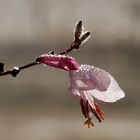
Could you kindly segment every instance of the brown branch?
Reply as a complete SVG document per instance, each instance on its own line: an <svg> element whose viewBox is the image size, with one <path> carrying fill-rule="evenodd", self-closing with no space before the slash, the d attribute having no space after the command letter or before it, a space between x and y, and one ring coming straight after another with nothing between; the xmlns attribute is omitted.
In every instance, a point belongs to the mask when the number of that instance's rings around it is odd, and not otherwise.
<svg viewBox="0 0 140 140"><path fill-rule="evenodd" d="M19 67L15 67L11 70L4 71L0 73L0 76L9 75L10 74L14 77L16 77L19 72L24 69L34 66L40 64L37 62L32 62L32 63Z"/></svg>
<svg viewBox="0 0 140 140"><path fill-rule="evenodd" d="M59 53L57 53L61 55L66 54L70 52L75 49L75 50L80 49L81 44L86 41L89 36L90 36L90 32L85 32L83 35L82 32L83 32L82 21L79 21L76 25L74 32L74 39L69 48L63 50L63 51ZM30 63L26 65L19 67L14 67L13 69L5 71L4 68L4 63L0 63L0 76L9 75L9 74L13 76L14 77L16 77L19 72L24 69L40 64L41 63L39 63L35 61L35 62ZM54 51L50 51L49 54L53 54L55 53Z"/></svg>

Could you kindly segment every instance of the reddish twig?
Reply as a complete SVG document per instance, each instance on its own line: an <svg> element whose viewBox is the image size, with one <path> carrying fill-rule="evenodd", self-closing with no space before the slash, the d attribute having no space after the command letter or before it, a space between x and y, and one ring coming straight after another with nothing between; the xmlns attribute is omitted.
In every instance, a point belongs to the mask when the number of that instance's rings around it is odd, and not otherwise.
<svg viewBox="0 0 140 140"><path fill-rule="evenodd" d="M83 30L82 21L79 21L76 25L74 32L74 39L69 48L66 49L59 53L57 53L61 55L66 54L70 52L74 49L76 49L74 50L80 49L81 44L85 42L90 35L90 32L87 32L83 33ZM35 61L33 62L28 64L20 67L14 67L13 69L5 71L4 68L4 63L0 63L0 76L9 75L9 74L13 76L14 77L16 77L19 72L24 69L40 64L41 63L39 63ZM50 51L49 54L53 54L55 53L54 51Z"/></svg>

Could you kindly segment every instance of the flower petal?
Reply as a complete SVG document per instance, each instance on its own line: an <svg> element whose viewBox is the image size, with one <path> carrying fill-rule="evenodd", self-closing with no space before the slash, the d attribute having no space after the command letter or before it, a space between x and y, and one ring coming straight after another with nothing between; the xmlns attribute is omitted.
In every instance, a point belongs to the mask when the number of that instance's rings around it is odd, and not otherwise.
<svg viewBox="0 0 140 140"><path fill-rule="evenodd" d="M93 67L95 66L85 65L81 65L78 70L72 71L70 71L70 88L71 90L75 90L75 92L78 92L78 90L82 91L86 91L86 93L95 98L104 102L114 102L124 97L125 95L123 91L119 86L113 77L107 72L99 68Z"/></svg>
<svg viewBox="0 0 140 140"><path fill-rule="evenodd" d="M95 98L104 102L115 102L120 99L124 97L125 95L123 91L119 86L115 80L111 75L109 75L111 83L110 84L107 90L105 91L99 91L98 89L90 90L88 91L90 95L91 95Z"/></svg>

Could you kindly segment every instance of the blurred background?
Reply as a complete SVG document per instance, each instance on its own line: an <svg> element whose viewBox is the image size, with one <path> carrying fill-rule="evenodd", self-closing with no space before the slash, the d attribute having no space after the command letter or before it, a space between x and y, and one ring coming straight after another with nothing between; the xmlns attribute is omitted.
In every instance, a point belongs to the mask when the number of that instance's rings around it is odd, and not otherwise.
<svg viewBox="0 0 140 140"><path fill-rule="evenodd" d="M0 61L5 63L6 69L10 69L15 66L21 66L34 61L34 58L43 53L45 53L51 50L58 52L69 46L73 39L73 29L76 22L83 19L85 29L91 32L91 38L82 47L80 51L72 52L69 54L75 57L78 62L97 66L111 73L119 83L120 87L127 93L125 98L109 106L107 105L101 105L105 113L105 121L100 125L94 117L93 119L95 127L91 129L87 129L83 124L84 118L82 115L79 103L70 95L68 90L69 80L68 73L64 71L41 65L30 68L23 71L15 78L14 78L9 75L0 77L0 140L56 140L94 140L92 139L101 140L140 140L140 134L139 132L140 128L140 84L140 77L139 73L140 69L140 0L51 0L0 0Z"/></svg>

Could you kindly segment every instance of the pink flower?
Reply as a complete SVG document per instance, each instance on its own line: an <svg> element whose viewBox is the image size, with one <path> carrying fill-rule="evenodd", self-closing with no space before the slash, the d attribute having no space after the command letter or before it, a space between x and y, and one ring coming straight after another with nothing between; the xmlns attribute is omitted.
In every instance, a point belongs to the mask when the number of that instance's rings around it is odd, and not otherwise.
<svg viewBox="0 0 140 140"><path fill-rule="evenodd" d="M39 56L36 60L38 62L43 63L48 65L51 66L63 69L69 72L70 80L70 86L69 88L73 96L77 98L79 100L83 114L87 119L84 124L88 126L88 128L95 125L91 122L91 118L94 114L100 123L103 119L104 121L104 116L103 111L102 111L97 103L97 101L101 101L105 103L110 103L115 102L120 99L124 97L125 95L123 91L119 86L115 80L109 73L104 71L104 70L88 65L78 65L74 58L63 55L49 54Z"/></svg>

